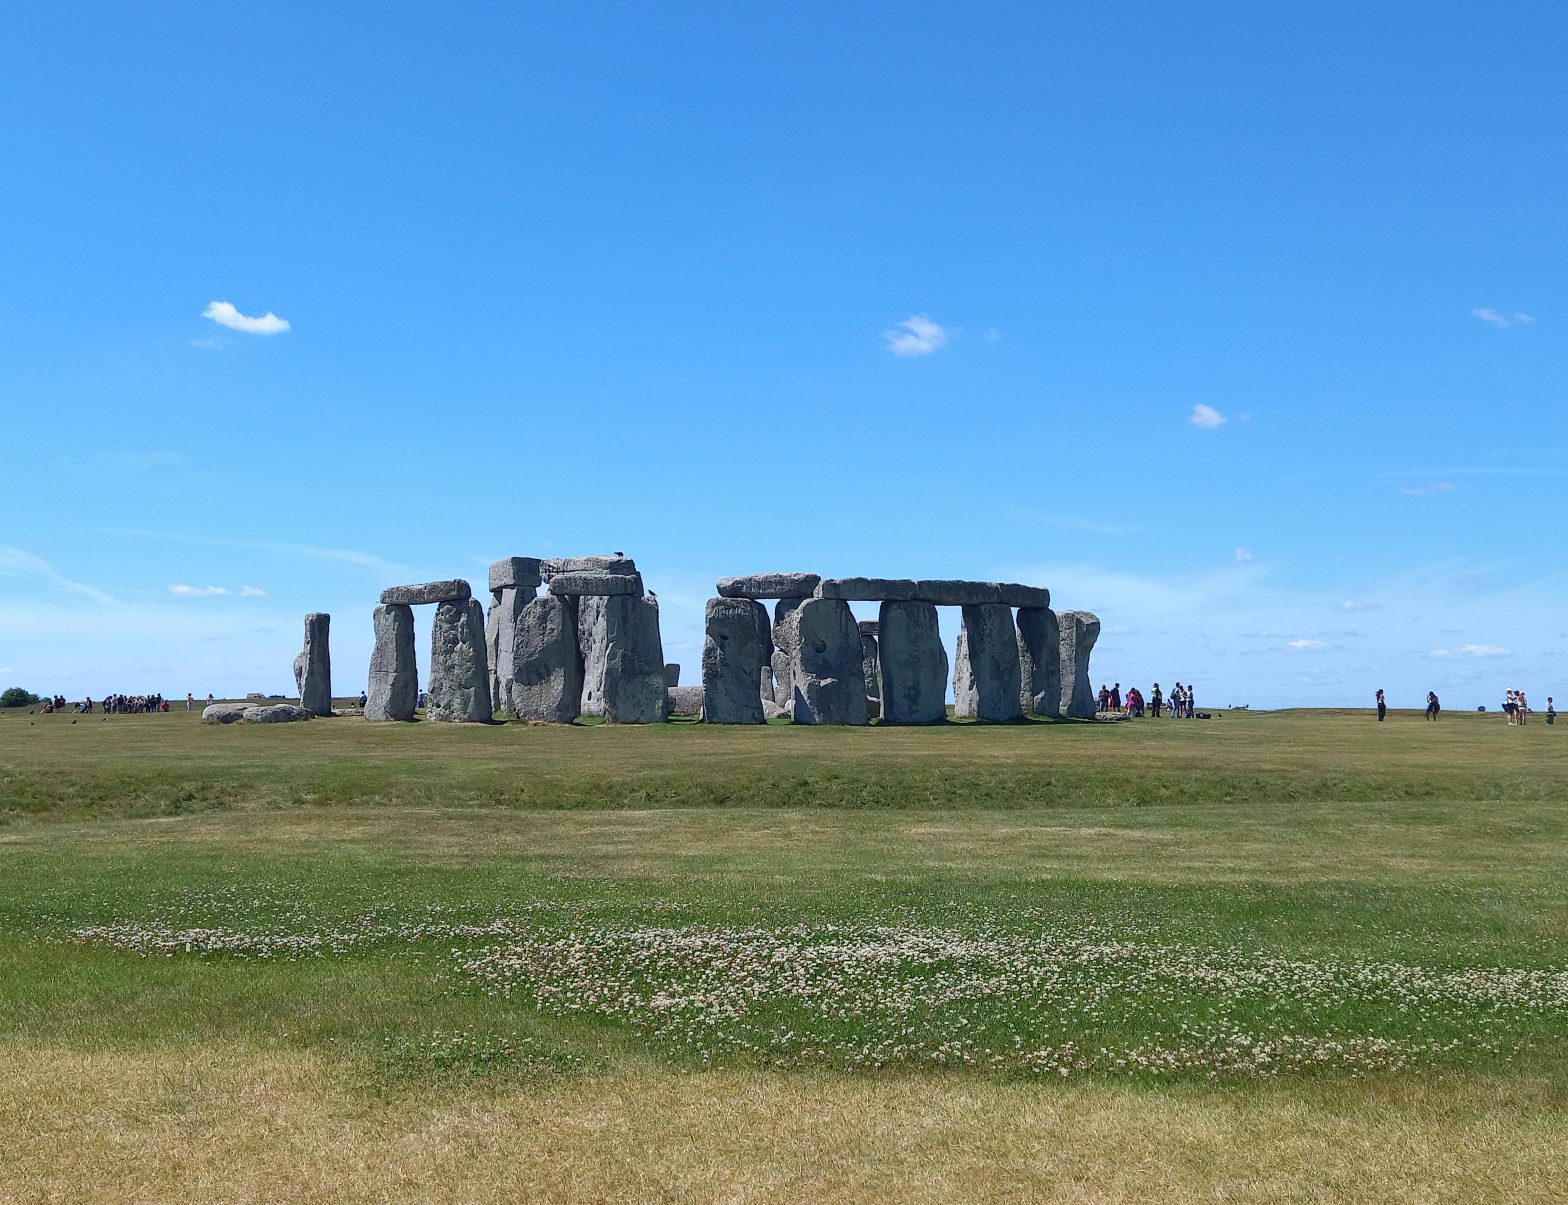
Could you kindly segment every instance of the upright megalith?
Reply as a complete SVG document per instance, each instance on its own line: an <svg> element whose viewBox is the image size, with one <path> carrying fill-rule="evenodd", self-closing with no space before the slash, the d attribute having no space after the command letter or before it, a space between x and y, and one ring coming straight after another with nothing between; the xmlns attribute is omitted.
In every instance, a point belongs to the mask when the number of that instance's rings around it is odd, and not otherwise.
<svg viewBox="0 0 1568 1205"><path fill-rule="evenodd" d="M805 600L786 619L794 721L805 724L863 725L868 721L859 627L846 601L820 597Z"/></svg>
<svg viewBox="0 0 1568 1205"><path fill-rule="evenodd" d="M787 620L804 600L797 597L785 597L775 603L771 636L774 651L770 657L773 682L773 698L776 705L787 711L793 708L793 685L791 673L793 637Z"/></svg>
<svg viewBox="0 0 1568 1205"><path fill-rule="evenodd" d="M1100 621L1095 614L1084 611L1062 611L1057 614L1060 640L1060 662L1061 714L1072 718L1091 719L1095 717L1097 704L1089 672L1090 654L1100 632Z"/></svg>
<svg viewBox="0 0 1568 1205"><path fill-rule="evenodd" d="M633 559L618 555L594 556L547 560L541 563L541 577L548 583L551 595L573 599L576 634L583 671L579 713L586 715L607 715L606 700L608 692L610 597L642 598L644 586ZM622 617L632 613L621 608Z"/></svg>
<svg viewBox="0 0 1568 1205"><path fill-rule="evenodd" d="M1017 638L1020 667L1020 702L1024 712L1055 718L1061 714L1060 636L1057 615L1048 607L1019 607L1016 613Z"/></svg>
<svg viewBox="0 0 1568 1205"><path fill-rule="evenodd" d="M858 625L861 643L863 676L866 685L868 718L878 718L881 713L881 684L878 642L878 623L874 621L861 621Z"/></svg>
<svg viewBox="0 0 1568 1205"><path fill-rule="evenodd" d="M427 714L430 721L452 723L486 723L493 718L489 671L486 650L484 609L478 600L471 597L464 600L449 600L438 603L432 623L432 639Z"/></svg>
<svg viewBox="0 0 1568 1205"><path fill-rule="evenodd" d="M372 721L408 721L414 718L419 692L415 647L413 608L402 603L379 606L373 614L374 642L370 663L365 718Z"/></svg>
<svg viewBox="0 0 1568 1205"><path fill-rule="evenodd" d="M583 682L583 671L577 631L577 602L572 598L544 594L526 603L514 626L510 696L512 714L522 720L556 723L571 723L579 716Z"/></svg>
<svg viewBox="0 0 1568 1205"><path fill-rule="evenodd" d="M303 661L300 677L300 706L312 715L329 717L332 713L332 696L329 639L330 615L325 613L310 613L305 616L304 647L301 654Z"/></svg>
<svg viewBox="0 0 1568 1205"><path fill-rule="evenodd" d="M526 608L535 598L535 589L524 584L494 590L497 600L490 609L487 629L493 709L497 713L515 714L512 698L512 689L515 678L515 636L516 626Z"/></svg>
<svg viewBox="0 0 1568 1205"><path fill-rule="evenodd" d="M744 597L720 597L707 600L705 611L705 639L702 657L703 697L703 718L705 722L719 724L761 724L764 718L759 682L764 653L754 602Z"/></svg>
<svg viewBox="0 0 1568 1205"><path fill-rule="evenodd" d="M609 723L646 724L663 722L667 717L667 697L664 682L664 662L658 600L654 598L622 595L604 598L606 629L603 682L603 716Z"/></svg>
<svg viewBox="0 0 1568 1205"><path fill-rule="evenodd" d="M603 716L608 652L608 626L609 596L592 594L583 596L569 595L575 607L577 641L582 674L579 714L591 716Z"/></svg>
<svg viewBox="0 0 1568 1205"><path fill-rule="evenodd" d="M680 670L681 668L679 663L666 663L664 670L665 683L667 690L680 686Z"/></svg>
<svg viewBox="0 0 1568 1205"><path fill-rule="evenodd" d="M962 624L957 643L953 679L955 716L991 722L1010 722L1021 718L1021 678L1018 639L1011 609L998 603L962 606Z"/></svg>
<svg viewBox="0 0 1568 1205"><path fill-rule="evenodd" d="M887 725L933 724L945 721L948 660L941 639L936 606L924 602L890 601L880 607L877 634L882 724Z"/></svg>
<svg viewBox="0 0 1568 1205"><path fill-rule="evenodd" d="M775 647L773 635L773 623L768 608L761 601L751 600L751 609L756 628L760 655L757 679L759 701L775 701L773 658Z"/></svg>

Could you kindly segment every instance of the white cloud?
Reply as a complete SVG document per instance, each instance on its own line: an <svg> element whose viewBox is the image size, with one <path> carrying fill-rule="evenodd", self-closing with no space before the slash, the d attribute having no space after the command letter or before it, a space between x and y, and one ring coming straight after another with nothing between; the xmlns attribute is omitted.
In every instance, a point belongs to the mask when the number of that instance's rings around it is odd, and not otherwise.
<svg viewBox="0 0 1568 1205"><path fill-rule="evenodd" d="M1437 481L1422 485L1402 488L1397 492L1404 496L1423 496L1451 492L1457 488L1453 483L1445 481Z"/></svg>
<svg viewBox="0 0 1568 1205"><path fill-rule="evenodd" d="M1506 656L1507 650L1497 645L1468 643L1456 647L1435 649L1429 655L1433 657L1444 658L1478 658Z"/></svg>
<svg viewBox="0 0 1568 1205"><path fill-rule="evenodd" d="M240 591L240 597L266 597L267 592L260 588L249 585L243 585Z"/></svg>
<svg viewBox="0 0 1568 1205"><path fill-rule="evenodd" d="M889 349L893 354L901 356L919 356L931 354L948 342L952 331L932 321L926 315L913 315L881 333Z"/></svg>
<svg viewBox="0 0 1568 1205"><path fill-rule="evenodd" d="M177 596L190 597L223 596L229 595L230 591L223 587L210 585L205 587L193 586L186 584L174 584L169 587L169 592Z"/></svg>
<svg viewBox="0 0 1568 1205"><path fill-rule="evenodd" d="M212 301L202 315L225 327L247 333L269 335L285 332L290 329L290 323L270 311L259 317L251 317L243 314L233 305L226 301Z"/></svg>
<svg viewBox="0 0 1568 1205"><path fill-rule="evenodd" d="M1337 609L1346 612L1359 612L1379 610L1383 609L1383 604L1375 602L1347 599L1336 605Z"/></svg>
<svg viewBox="0 0 1568 1205"><path fill-rule="evenodd" d="M1206 404L1200 403L1195 405L1187 421L1198 427L1208 429L1216 428L1227 421L1225 416L1216 409Z"/></svg>
<svg viewBox="0 0 1568 1205"><path fill-rule="evenodd" d="M1312 651L1321 650L1327 647L1326 642L1319 640L1307 638L1300 638L1287 642L1287 647L1299 651Z"/></svg>
<svg viewBox="0 0 1568 1205"><path fill-rule="evenodd" d="M101 604L117 605L117 600L106 592L94 586L69 579L58 573L50 563L32 553L10 546L0 545L0 576L11 576L48 582L63 589L82 594Z"/></svg>
<svg viewBox="0 0 1568 1205"><path fill-rule="evenodd" d="M1235 559L1239 562L1249 562L1255 560L1255 555L1248 549L1238 546L1235 550Z"/></svg>
<svg viewBox="0 0 1568 1205"><path fill-rule="evenodd" d="M1480 321L1504 329L1517 325L1527 325L1535 321L1533 315L1517 311L1510 314L1506 314L1490 307L1481 307L1470 310L1470 315Z"/></svg>

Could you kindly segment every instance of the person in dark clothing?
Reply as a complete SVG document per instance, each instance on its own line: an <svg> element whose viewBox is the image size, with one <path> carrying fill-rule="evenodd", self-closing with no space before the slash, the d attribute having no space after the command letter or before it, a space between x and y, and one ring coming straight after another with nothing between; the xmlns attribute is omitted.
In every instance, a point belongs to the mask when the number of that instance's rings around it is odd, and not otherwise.
<svg viewBox="0 0 1568 1205"><path fill-rule="evenodd" d="M1380 688L1376 693L1376 702L1377 716L1379 723L1385 720L1387 708L1384 690Z"/></svg>
<svg viewBox="0 0 1568 1205"><path fill-rule="evenodd" d="M1433 721L1437 721L1440 711L1440 703L1437 695L1433 692L1429 691L1427 697L1427 703L1425 715L1425 719Z"/></svg>

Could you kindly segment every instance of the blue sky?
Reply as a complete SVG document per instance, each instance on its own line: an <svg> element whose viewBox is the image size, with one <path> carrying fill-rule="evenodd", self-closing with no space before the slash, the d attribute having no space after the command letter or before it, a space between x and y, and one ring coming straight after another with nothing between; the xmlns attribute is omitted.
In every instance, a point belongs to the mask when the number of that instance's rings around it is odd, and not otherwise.
<svg viewBox="0 0 1568 1205"><path fill-rule="evenodd" d="M376 593L399 580L482 575L496 557L628 551L662 599L667 655L697 670L702 605L718 575L766 570L1023 579L1103 618L1095 678L1198 682L1201 703L1363 704L1381 684L1399 707L1436 688L1449 706L1495 705L1506 687L1568 696L1563 517L1568 241L1568 11L1558 4L634 5L57 5L12 12L0 56L0 466L10 499L0 518L0 682L65 693L288 690L305 611L332 612L337 690L361 685Z"/></svg>

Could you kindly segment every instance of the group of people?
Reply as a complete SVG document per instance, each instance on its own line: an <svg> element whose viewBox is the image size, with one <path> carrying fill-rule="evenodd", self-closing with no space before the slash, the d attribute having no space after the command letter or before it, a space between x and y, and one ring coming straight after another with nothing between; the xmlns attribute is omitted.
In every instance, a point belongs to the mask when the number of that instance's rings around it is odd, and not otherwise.
<svg viewBox="0 0 1568 1205"><path fill-rule="evenodd" d="M43 700L41 709L44 714L72 711L78 714L92 714L97 706L106 714L119 714L169 712L169 702L160 694L133 695L116 694L107 696L98 704L89 696L79 701L68 701L62 694Z"/></svg>
<svg viewBox="0 0 1568 1205"><path fill-rule="evenodd" d="M1509 689L1506 693L1503 709L1510 726L1526 724L1530 711L1524 690ZM1436 721L1441 713L1441 703L1435 692L1429 691L1426 696L1425 720ZM1377 717L1380 722L1386 718L1387 704L1384 689L1377 689L1375 697ZM1548 725L1554 722L1556 713L1552 697L1548 697L1545 714Z"/></svg>
<svg viewBox="0 0 1568 1205"><path fill-rule="evenodd" d="M1146 715L1157 718L1166 710L1172 718L1193 718L1194 687L1190 684L1183 686L1178 680L1167 697L1163 694L1159 684L1155 682L1147 699L1138 687L1129 687L1124 698L1119 682L1110 687L1101 684L1097 702L1098 711L1103 714L1117 713L1140 719Z"/></svg>

